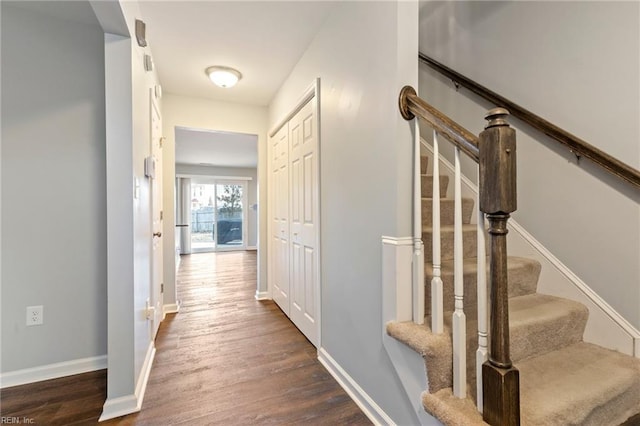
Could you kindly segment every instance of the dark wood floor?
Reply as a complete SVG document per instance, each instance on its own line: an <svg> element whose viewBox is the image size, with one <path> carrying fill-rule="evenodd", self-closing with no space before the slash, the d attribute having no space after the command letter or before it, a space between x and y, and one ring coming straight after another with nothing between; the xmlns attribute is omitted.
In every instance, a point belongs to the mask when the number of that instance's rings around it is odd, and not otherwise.
<svg viewBox="0 0 640 426"><path fill-rule="evenodd" d="M271 301L256 301L254 297L256 277L256 252L229 252L216 254L196 254L183 257L178 274L179 288L178 298L182 301L180 314L168 316L161 325L156 341L157 351L141 412L101 423L105 425L167 425L182 424L205 425L301 425L360 425L372 424L316 359L316 350ZM1 394L1 416L25 416L42 425L83 425L96 424L106 395L106 372L96 372L6 389Z"/></svg>

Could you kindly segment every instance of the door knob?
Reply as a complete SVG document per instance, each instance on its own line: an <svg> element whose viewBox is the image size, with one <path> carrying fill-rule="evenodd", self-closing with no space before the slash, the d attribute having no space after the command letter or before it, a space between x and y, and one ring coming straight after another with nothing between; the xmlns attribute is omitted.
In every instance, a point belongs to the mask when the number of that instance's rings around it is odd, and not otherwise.
<svg viewBox="0 0 640 426"><path fill-rule="evenodd" d="M153 236L156 237L161 237L162 235L162 233L160 232L157 232L153 233Z"/></svg>

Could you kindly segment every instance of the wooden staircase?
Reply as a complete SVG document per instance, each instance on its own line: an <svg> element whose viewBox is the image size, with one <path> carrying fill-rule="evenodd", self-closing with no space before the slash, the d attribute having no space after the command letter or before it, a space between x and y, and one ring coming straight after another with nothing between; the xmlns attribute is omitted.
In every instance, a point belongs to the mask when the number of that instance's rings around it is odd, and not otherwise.
<svg viewBox="0 0 640 426"><path fill-rule="evenodd" d="M509 328L511 345L511 358L520 373L520 420L522 425L592 425L602 426L640 423L640 360L599 346L584 342L583 335L589 316L588 310L582 303L536 292L542 266L536 260L509 256L508 261ZM442 259L441 276L443 283L445 322L445 333L433 334L430 328L430 283L433 276L431 211L432 207L432 176L427 174L427 157L422 157L422 197L423 242L425 247L426 325L418 325L412 322L393 322L386 325L388 334L420 353L425 360L428 388L421 396L425 410L446 425L465 425L486 424L476 407L475 358L478 345L477 320L477 253L476 226L470 223L475 202L472 198L462 198L463 234L464 308L467 319L467 398L459 399L452 395L452 355L451 319L454 307L453 282L453 200L446 197L449 178L443 175L440 179L441 255Z"/></svg>

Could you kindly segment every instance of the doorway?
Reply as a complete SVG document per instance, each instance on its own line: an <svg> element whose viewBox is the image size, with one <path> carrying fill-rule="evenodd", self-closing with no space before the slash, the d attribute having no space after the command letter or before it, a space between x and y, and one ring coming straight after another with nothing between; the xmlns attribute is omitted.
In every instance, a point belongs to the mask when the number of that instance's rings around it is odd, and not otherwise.
<svg viewBox="0 0 640 426"><path fill-rule="evenodd" d="M205 177L191 178L191 214L189 226L192 253L232 250L245 250L247 246L247 198L247 183L242 181L215 179Z"/></svg>
<svg viewBox="0 0 640 426"><path fill-rule="evenodd" d="M178 252L182 255L205 252L236 250L257 250L258 236L258 151L258 135L176 126L175 130L176 226L177 235L176 242Z"/></svg>

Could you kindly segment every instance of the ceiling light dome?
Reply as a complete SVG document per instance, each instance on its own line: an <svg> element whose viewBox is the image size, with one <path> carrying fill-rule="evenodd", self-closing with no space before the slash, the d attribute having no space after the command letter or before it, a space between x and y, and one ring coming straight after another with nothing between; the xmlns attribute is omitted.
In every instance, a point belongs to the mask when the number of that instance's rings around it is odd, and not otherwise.
<svg viewBox="0 0 640 426"><path fill-rule="evenodd" d="M228 88L232 87L242 78L242 74L237 70L229 67L221 66L211 66L206 69L205 72L213 83L220 87L224 88Z"/></svg>

